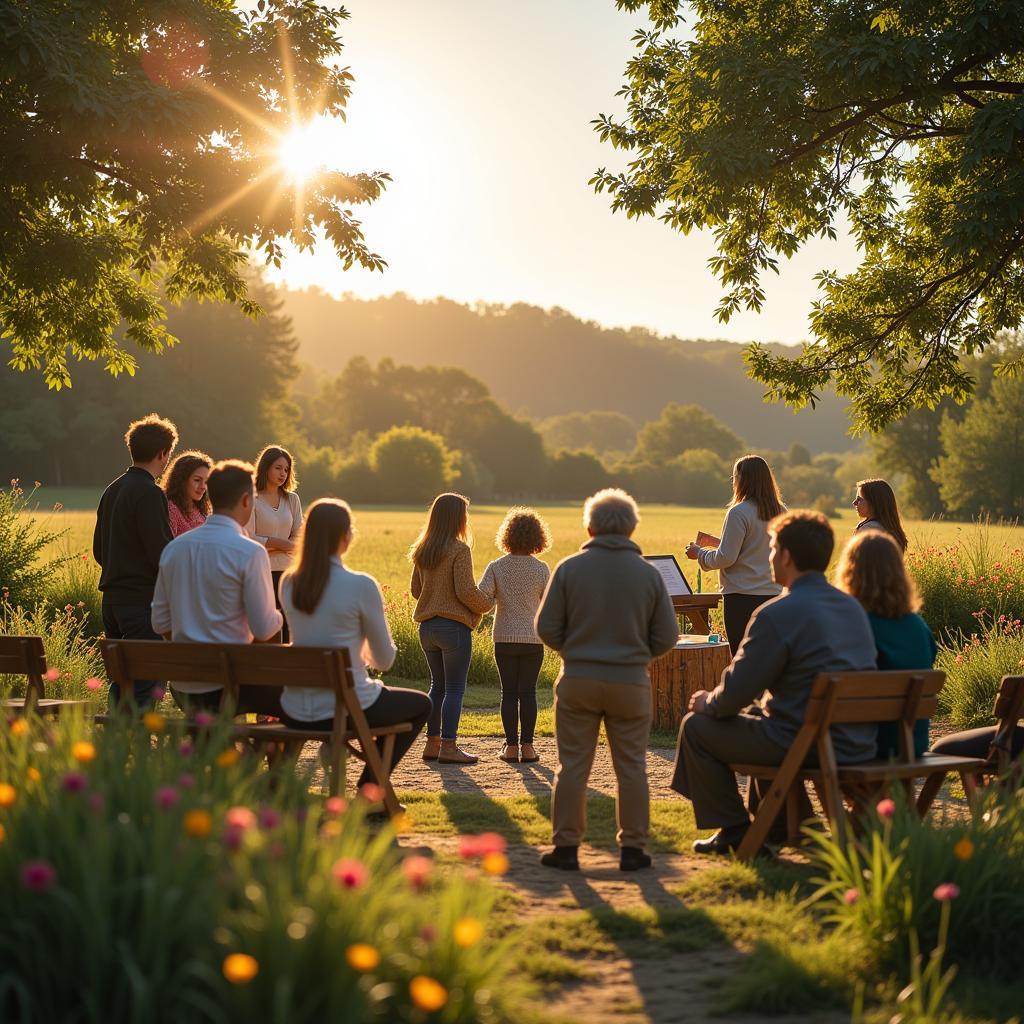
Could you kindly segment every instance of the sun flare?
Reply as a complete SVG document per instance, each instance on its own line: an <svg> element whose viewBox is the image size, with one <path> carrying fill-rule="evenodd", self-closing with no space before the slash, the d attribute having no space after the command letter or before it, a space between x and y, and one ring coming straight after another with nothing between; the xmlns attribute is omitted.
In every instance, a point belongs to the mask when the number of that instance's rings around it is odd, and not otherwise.
<svg viewBox="0 0 1024 1024"><path fill-rule="evenodd" d="M330 144L329 129L323 121L315 120L302 124L298 124L281 137L277 147L278 165L285 176L297 183L303 183L313 178L324 169Z"/></svg>

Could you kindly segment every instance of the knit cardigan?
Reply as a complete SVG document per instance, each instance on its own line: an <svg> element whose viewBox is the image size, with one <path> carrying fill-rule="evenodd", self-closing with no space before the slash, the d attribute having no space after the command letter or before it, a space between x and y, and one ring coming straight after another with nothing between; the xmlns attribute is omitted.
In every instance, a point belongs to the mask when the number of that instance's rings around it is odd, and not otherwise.
<svg viewBox="0 0 1024 1024"><path fill-rule="evenodd" d="M483 613L490 610L494 602L476 587L470 548L463 541L454 540L440 562L431 569L423 569L414 563L410 584L410 592L417 602L413 617L417 623L436 617L446 618L462 623L473 630L477 626Z"/></svg>

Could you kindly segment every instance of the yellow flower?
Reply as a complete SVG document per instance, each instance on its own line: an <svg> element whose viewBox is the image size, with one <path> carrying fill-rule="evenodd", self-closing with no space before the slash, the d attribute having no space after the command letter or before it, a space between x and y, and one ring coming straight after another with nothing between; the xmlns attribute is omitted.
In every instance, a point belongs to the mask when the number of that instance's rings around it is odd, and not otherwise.
<svg viewBox="0 0 1024 1024"><path fill-rule="evenodd" d="M346 951L346 960L353 969L363 972L372 971L379 965L381 958L379 952L371 945L364 943L356 943L349 946Z"/></svg>
<svg viewBox="0 0 1024 1024"><path fill-rule="evenodd" d="M29 731L29 726L27 721L21 717L11 723L10 731L13 736L20 737L26 735Z"/></svg>
<svg viewBox="0 0 1024 1024"><path fill-rule="evenodd" d="M446 1004L448 997L448 992L446 988L435 980L426 976L419 975L412 978L409 984L411 998L417 1007L428 1012L435 1012L440 1009Z"/></svg>
<svg viewBox="0 0 1024 1024"><path fill-rule="evenodd" d="M461 947L467 948L479 942L483 935L483 926L477 919L467 917L457 921L453 930L453 937L456 944Z"/></svg>
<svg viewBox="0 0 1024 1024"><path fill-rule="evenodd" d="M247 954L239 953L234 953L227 956L224 960L222 970L225 978L233 984L239 985L249 983L259 973L259 965L255 958Z"/></svg>
<svg viewBox="0 0 1024 1024"><path fill-rule="evenodd" d="M342 833L342 825L339 821L333 820L328 820L321 826L321 835L325 838L338 838Z"/></svg>
<svg viewBox="0 0 1024 1024"><path fill-rule="evenodd" d="M482 860L481 865L485 873L492 875L503 875L508 871L509 863L507 856L503 852L494 851L485 855Z"/></svg>
<svg viewBox="0 0 1024 1024"><path fill-rule="evenodd" d="M95 759L96 755L96 748L91 742L85 741L80 741L73 744L71 750L72 757L81 764L89 762Z"/></svg>
<svg viewBox="0 0 1024 1024"><path fill-rule="evenodd" d="M163 715L155 712L148 712L143 715L142 720L143 724L148 731L158 734L163 732L166 728L166 720Z"/></svg>
<svg viewBox="0 0 1024 1024"><path fill-rule="evenodd" d="M237 763L239 756L238 750L231 746L220 753L215 760L216 765L220 767L229 767Z"/></svg>
<svg viewBox="0 0 1024 1024"><path fill-rule="evenodd" d="M186 813L183 819L183 828L187 835L193 838L202 839L208 837L212 829L212 816L208 811L201 809L195 809Z"/></svg>
<svg viewBox="0 0 1024 1024"><path fill-rule="evenodd" d="M958 859L965 862L969 860L973 857L975 851L975 847L970 837L965 835L954 845L953 850L954 856Z"/></svg>
<svg viewBox="0 0 1024 1024"><path fill-rule="evenodd" d="M28 779L33 782L37 782L41 781L42 776L40 771L35 766L29 766L26 772Z"/></svg>
<svg viewBox="0 0 1024 1024"><path fill-rule="evenodd" d="M405 834L412 830L413 824L410 816L406 813L400 813L391 819L391 825L396 834Z"/></svg>
<svg viewBox="0 0 1024 1024"><path fill-rule="evenodd" d="M7 783L0 783L0 808L6 808L11 806L17 801L17 792L14 787Z"/></svg>

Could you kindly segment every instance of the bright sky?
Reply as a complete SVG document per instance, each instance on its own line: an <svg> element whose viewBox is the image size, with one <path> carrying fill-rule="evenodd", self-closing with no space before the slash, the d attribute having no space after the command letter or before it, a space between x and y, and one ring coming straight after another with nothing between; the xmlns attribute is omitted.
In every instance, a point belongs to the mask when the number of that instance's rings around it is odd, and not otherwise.
<svg viewBox="0 0 1024 1024"><path fill-rule="evenodd" d="M768 301L761 315L745 313L722 325L713 316L722 291L705 265L714 248L708 235L681 236L655 220L632 221L610 212L607 196L596 196L586 182L598 166L623 167L623 155L600 143L589 122L601 112L619 112L622 101L615 98L641 16L621 14L610 0L379 0L349 0L345 58L356 78L348 122L336 125L316 140L326 164L350 171L387 170L396 180L379 202L361 211L368 243L390 263L383 275L353 269L346 273L326 245L313 254L292 254L275 278L293 287L316 285L331 293L374 297L402 291L421 299L442 295L464 302L527 302L545 307L558 306L613 327L639 325L682 337L797 342L808 336L807 317L816 292L813 275L825 266L845 270L855 265L855 250L848 240L810 244L776 277L767 278Z"/></svg>

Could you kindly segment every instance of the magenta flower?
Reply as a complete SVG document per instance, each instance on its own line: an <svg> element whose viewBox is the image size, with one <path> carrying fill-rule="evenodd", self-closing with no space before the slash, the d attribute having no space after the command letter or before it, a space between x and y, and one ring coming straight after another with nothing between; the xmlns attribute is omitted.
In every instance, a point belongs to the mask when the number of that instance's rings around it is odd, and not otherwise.
<svg viewBox="0 0 1024 1024"><path fill-rule="evenodd" d="M158 703L163 700L166 692L163 687L157 686L151 691L154 702Z"/></svg>
<svg viewBox="0 0 1024 1024"><path fill-rule="evenodd" d="M949 902L957 898L960 894L960 889L955 883L949 882L938 885L935 889L933 893L934 898L940 902Z"/></svg>
<svg viewBox="0 0 1024 1024"><path fill-rule="evenodd" d="M86 776L79 772L71 771L66 774L62 780L62 787L65 792L76 794L80 793L87 788L88 782Z"/></svg>
<svg viewBox="0 0 1024 1024"><path fill-rule="evenodd" d="M34 860L26 863L23 867L21 873L21 883L24 888L36 892L43 892L49 890L56 883L57 877L56 871L51 864L43 860Z"/></svg>
<svg viewBox="0 0 1024 1024"><path fill-rule="evenodd" d="M195 777L190 773L183 773L179 775L177 782L178 789L190 789L194 787L195 783Z"/></svg>
<svg viewBox="0 0 1024 1024"><path fill-rule="evenodd" d="M281 819L280 815L273 807L265 807L260 810L258 817L260 827L265 830L272 830L276 828L280 825Z"/></svg>
<svg viewBox="0 0 1024 1024"><path fill-rule="evenodd" d="M208 712L204 711L200 711L195 714L194 719L195 724L200 727L203 728L211 726L215 720L215 716Z"/></svg>
<svg viewBox="0 0 1024 1024"><path fill-rule="evenodd" d="M174 786L168 785L164 785L157 789L155 795L155 802L158 808L162 810L169 810L176 806L180 800L180 795L178 791Z"/></svg>
<svg viewBox="0 0 1024 1024"><path fill-rule="evenodd" d="M879 801L876 806L876 810L879 816L885 819L890 819L894 816L896 809L895 801L889 798L886 798Z"/></svg>
<svg viewBox="0 0 1024 1024"><path fill-rule="evenodd" d="M346 889L357 889L364 885L369 879L369 871L361 862L353 859L342 858L335 862L332 868L332 873L336 882Z"/></svg>
<svg viewBox="0 0 1024 1024"><path fill-rule="evenodd" d="M855 888L849 888L844 892L843 899L844 903L848 906L855 904L858 900L860 896L859 890Z"/></svg>
<svg viewBox="0 0 1024 1024"><path fill-rule="evenodd" d="M193 743L189 739L185 739L180 744L178 749L179 755L183 758L187 758L193 755L194 749Z"/></svg>
<svg viewBox="0 0 1024 1024"><path fill-rule="evenodd" d="M243 841L243 831L238 828L229 826L224 831L221 837L222 844L227 849L231 851L236 851L240 849Z"/></svg>

